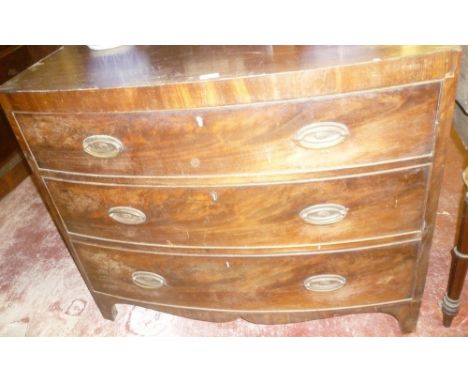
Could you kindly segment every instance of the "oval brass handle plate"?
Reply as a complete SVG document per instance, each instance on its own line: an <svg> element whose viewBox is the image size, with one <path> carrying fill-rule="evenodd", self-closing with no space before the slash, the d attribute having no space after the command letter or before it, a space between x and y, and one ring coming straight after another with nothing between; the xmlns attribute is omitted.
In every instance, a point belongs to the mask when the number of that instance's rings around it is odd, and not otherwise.
<svg viewBox="0 0 468 382"><path fill-rule="evenodd" d="M321 275L317 275L309 277L304 281L304 286L307 290L315 292L328 292L336 290L342 288L346 283L346 278L342 276L334 274L323 274Z"/></svg>
<svg viewBox="0 0 468 382"><path fill-rule="evenodd" d="M117 207L113 207L108 210L108 216L114 220L120 223L133 225L145 223L146 219L146 215L141 211L137 209L131 207L123 206L119 206Z"/></svg>
<svg viewBox="0 0 468 382"><path fill-rule="evenodd" d="M167 284L163 276L155 273L143 271L137 271L132 273L132 280L134 284L142 288L151 289L158 289Z"/></svg>
<svg viewBox="0 0 468 382"><path fill-rule="evenodd" d="M99 158L111 158L115 157L120 154L123 149L123 145L121 141L111 136L105 135L92 135L84 139L82 143L84 151L88 154L94 157Z"/></svg>
<svg viewBox="0 0 468 382"><path fill-rule="evenodd" d="M320 122L307 125L300 129L294 136L294 141L300 146L310 149L321 149L336 146L345 140L349 135L349 130L345 124L333 122Z"/></svg>
<svg viewBox="0 0 468 382"><path fill-rule="evenodd" d="M330 204L319 204L308 207L302 210L299 214L300 218L307 223L317 225L322 225L333 224L338 222L344 219L348 212L348 208L338 204L328 203Z"/></svg>

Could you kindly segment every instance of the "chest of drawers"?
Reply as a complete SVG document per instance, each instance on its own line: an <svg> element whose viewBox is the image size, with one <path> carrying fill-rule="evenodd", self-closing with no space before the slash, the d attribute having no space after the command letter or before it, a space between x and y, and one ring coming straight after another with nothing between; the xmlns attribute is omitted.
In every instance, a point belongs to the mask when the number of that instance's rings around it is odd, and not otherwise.
<svg viewBox="0 0 468 382"><path fill-rule="evenodd" d="M39 190L80 271L105 319L115 318L115 304L132 304L201 320L226 321L241 317L255 323L289 323L347 313L382 312L396 316L403 332L415 329L424 286L444 159L445 142L451 123L459 55L457 47L371 47L241 46L149 47L131 46L96 52L84 47L64 47L0 87L0 100L31 168Z"/></svg>

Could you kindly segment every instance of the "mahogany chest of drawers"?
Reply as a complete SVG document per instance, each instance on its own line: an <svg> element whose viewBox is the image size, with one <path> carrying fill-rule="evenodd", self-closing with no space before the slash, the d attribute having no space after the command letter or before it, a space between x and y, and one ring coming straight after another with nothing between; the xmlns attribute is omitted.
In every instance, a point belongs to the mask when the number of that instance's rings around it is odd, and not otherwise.
<svg viewBox="0 0 468 382"><path fill-rule="evenodd" d="M242 318L257 323L288 323L348 313L383 312L396 316L403 331L415 330L424 285L444 160L445 143L451 124L460 51L454 47L239 46L149 47L132 46L97 52L85 47L64 47L6 83L1 89L1 101L45 201L81 273L104 317L113 320L116 304L133 304L201 320L224 321Z"/></svg>

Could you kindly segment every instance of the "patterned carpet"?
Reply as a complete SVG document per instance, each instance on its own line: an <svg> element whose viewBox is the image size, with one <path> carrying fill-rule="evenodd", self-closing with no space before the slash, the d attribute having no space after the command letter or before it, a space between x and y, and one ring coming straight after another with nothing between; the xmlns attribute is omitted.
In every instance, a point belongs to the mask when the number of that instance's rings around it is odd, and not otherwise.
<svg viewBox="0 0 468 382"><path fill-rule="evenodd" d="M141 308L124 305L117 306L119 313L115 322L106 321L102 318L63 243L30 178L27 179L0 201L0 336L401 336L396 319L384 314L367 314L351 315L296 324L267 326L253 324L240 320L227 323L209 323L182 318ZM462 308L450 329L442 328L439 304L446 287L450 260L449 251L453 247L458 210L463 189L460 173L465 161L465 154L456 137L452 136L438 213L436 231L430 258L429 273L417 331L411 336L468 336L468 281L464 290Z"/></svg>

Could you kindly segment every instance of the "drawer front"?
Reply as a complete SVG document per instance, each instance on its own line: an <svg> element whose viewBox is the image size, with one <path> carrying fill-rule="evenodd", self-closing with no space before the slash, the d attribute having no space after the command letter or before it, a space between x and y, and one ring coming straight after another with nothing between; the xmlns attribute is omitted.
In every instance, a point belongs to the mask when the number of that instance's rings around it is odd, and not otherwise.
<svg viewBox="0 0 468 382"><path fill-rule="evenodd" d="M218 257L214 258L183 256L167 256L150 253L135 253L119 249L106 248L79 243L73 243L90 280L94 290L122 297L144 301L166 304L217 309L250 310L295 310L320 309L371 304L410 298L418 243L414 242L381 248L322 255L240 258L230 257Z"/></svg>
<svg viewBox="0 0 468 382"><path fill-rule="evenodd" d="M361 239L416 231L421 228L428 166L394 172L305 183L255 186L188 188L123 186L74 183L47 179L47 185L69 232L107 239L171 246L220 247L279 246L306 245L313 243L326 243Z"/></svg>
<svg viewBox="0 0 468 382"><path fill-rule="evenodd" d="M311 100L300 100L207 109L197 109L162 112L55 114L29 114L17 113L16 117L39 166L44 169L93 174L155 176L216 175L223 174L266 174L286 172L302 172L320 169L356 166L385 161L399 160L431 153L433 142L433 129L440 85L434 83L416 86Z"/></svg>

